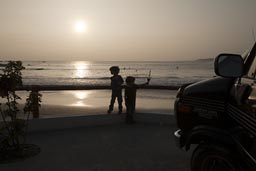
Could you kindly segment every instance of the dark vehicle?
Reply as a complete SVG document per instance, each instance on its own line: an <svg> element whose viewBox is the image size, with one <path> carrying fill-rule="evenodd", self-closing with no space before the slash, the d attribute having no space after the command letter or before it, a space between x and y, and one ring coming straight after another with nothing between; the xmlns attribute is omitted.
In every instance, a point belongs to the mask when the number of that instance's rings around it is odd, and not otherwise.
<svg viewBox="0 0 256 171"><path fill-rule="evenodd" d="M178 90L175 106L175 114L177 121L178 130L174 134L176 140L179 147L188 150L193 147L193 153L191 159L191 171L256 171L256 42L251 50L244 57L234 54L221 54L215 58L215 72L217 76L211 79L183 86Z"/></svg>

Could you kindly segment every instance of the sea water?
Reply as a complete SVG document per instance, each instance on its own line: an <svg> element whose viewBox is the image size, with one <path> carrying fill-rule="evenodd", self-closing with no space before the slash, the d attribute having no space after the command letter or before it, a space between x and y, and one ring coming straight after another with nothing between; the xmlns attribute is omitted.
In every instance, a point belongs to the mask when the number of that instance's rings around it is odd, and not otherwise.
<svg viewBox="0 0 256 171"><path fill-rule="evenodd" d="M214 76L213 67L213 60L197 60L193 61L162 61L158 62L132 61L110 61L106 62L100 61L96 62L84 61L23 61L23 65L24 65L26 69L22 71L23 75L23 84L26 85L109 85L111 75L109 69L112 66L119 66L120 70L120 74L124 78L127 76L132 76L136 77L136 83L142 83L146 82L146 78L150 76L151 80L150 84L153 85L179 86L183 84L201 81L201 80L210 78Z"/></svg>
<svg viewBox="0 0 256 171"><path fill-rule="evenodd" d="M120 74L125 79L126 76L132 76L136 77L136 83L146 83L147 77L151 77L150 85L155 85L178 86L187 83L197 82L206 79L211 78L215 75L213 71L213 60L196 60L194 61L175 61L147 62L143 61L129 62L112 61L107 62L71 61L23 61L23 64L26 69L22 71L23 83L25 85L110 85L110 79L111 75L109 69L112 66L120 66ZM86 91L45 91L41 92L43 95L42 104L40 110L40 117L53 117L63 115L67 116L106 113L109 103L111 95L111 90L105 90L98 91L92 90L88 90ZM175 99L176 91L162 90L152 90L142 89L137 92L137 101L136 108L138 112L147 113L173 114L173 104ZM21 97L23 102L18 103L24 103L29 92L23 91L22 92L18 92ZM0 103L5 99L0 99ZM7 62L0 62L3 64Z"/></svg>

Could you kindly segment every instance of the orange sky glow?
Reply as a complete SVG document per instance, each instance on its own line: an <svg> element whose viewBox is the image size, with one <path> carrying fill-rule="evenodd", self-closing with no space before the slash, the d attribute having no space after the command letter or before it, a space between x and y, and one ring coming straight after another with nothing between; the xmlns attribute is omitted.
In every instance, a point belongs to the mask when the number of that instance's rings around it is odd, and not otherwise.
<svg viewBox="0 0 256 171"><path fill-rule="evenodd" d="M115 61L131 61L135 60L144 61L159 61L188 60L202 58L213 58L219 53L223 52L236 53L242 54L254 41L252 32L253 28L256 30L256 22L255 18L256 14L256 0L250 0L245 1L237 0L195 0L191 1L183 0L71 0L14 0L10 1L1 1L0 10L0 60L56 60Z"/></svg>

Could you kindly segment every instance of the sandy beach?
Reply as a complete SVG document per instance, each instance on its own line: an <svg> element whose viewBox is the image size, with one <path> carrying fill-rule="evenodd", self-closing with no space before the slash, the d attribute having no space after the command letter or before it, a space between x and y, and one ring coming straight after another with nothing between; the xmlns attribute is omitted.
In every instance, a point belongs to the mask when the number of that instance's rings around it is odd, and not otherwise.
<svg viewBox="0 0 256 171"><path fill-rule="evenodd" d="M107 114L107 111L110 100L111 94L111 90L84 90L82 91L42 91L42 102L40 110L40 118L66 117L71 116L98 115ZM136 109L137 113L147 113L162 114L173 115L173 104L175 99L176 91L168 90L157 90L145 89L141 89L137 91L137 96ZM29 92L23 91L19 91L18 94L23 99L19 103L22 108L26 98ZM116 102L114 110L111 114L117 114L117 104ZM5 99L0 98L0 102L3 102ZM125 114L125 106L123 102L124 112Z"/></svg>
<svg viewBox="0 0 256 171"><path fill-rule="evenodd" d="M14 171L18 168L29 171L36 170L40 171L49 170L85 170L92 171L96 170L105 171L115 171L121 170L125 171L132 170L168 170L185 171L189 170L189 154L177 148L173 139L173 133L176 129L176 124L173 116L173 104L175 97L176 91L142 89L137 91L137 113L135 116L136 124L132 126L125 124L125 114L117 115L117 104L114 111L111 115L106 113L109 104L111 92L110 90L61 91L43 91L42 105L40 109L40 119L32 119L29 123L29 127L28 142L39 146L41 150L40 154L22 161L5 164L0 164L0 170L10 171ZM20 102L20 107L22 107L29 92L19 90L18 94L23 98Z"/></svg>
<svg viewBox="0 0 256 171"><path fill-rule="evenodd" d="M117 115L117 109L110 116L106 112L110 98L111 90L89 90L84 91L64 91L42 92L43 96L43 102L40 111L40 119L31 119L29 126L28 142L39 146L41 150L40 154L22 161L0 165L1 170L10 171L14 171L18 168L29 171L36 170L40 171L49 170L91 170L110 171L121 170L125 171L132 170L166 170L185 171L189 170L189 159L191 154L183 151L177 148L173 139L173 132L177 129L175 120L173 116L173 104L175 97L176 91L164 90L139 90L137 98L137 115L135 115L136 124L132 126L124 123L125 115ZM18 92L22 98L21 107L24 102L28 92Z"/></svg>
<svg viewBox="0 0 256 171"><path fill-rule="evenodd" d="M133 125L124 124L122 116L118 115L85 116L37 119L31 120L29 128L28 142L36 145L41 148L40 154L22 161L4 164L0 164L0 170L9 171L16 171L17 169L23 171L52 171L56 170L67 171L80 171L84 170L89 171L156 171L172 170L175 171L189 171L190 154L176 147L172 133L176 130L176 125L172 116L168 115L161 115L147 114L149 115L137 114L142 116L137 119L137 123ZM167 123L158 124L162 120Z"/></svg>

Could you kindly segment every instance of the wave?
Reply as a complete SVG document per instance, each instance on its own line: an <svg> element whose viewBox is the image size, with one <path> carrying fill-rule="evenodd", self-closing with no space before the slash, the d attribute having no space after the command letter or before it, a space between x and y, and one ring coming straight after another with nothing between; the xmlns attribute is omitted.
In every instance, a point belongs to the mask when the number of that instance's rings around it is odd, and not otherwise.
<svg viewBox="0 0 256 171"><path fill-rule="evenodd" d="M81 77L83 78L79 77L52 77L36 76L26 76L22 78L25 79L49 79L53 80L53 79L57 81L61 79L62 80L110 80L111 77L110 76L108 77ZM166 77L151 77L151 81L152 79L157 80L171 80L169 79L178 80L182 80L183 78L172 76L168 76ZM137 79L136 80L146 79L149 77L145 76L133 76ZM123 77L124 80L127 77Z"/></svg>
<svg viewBox="0 0 256 171"><path fill-rule="evenodd" d="M78 70L75 68L46 68L48 67L44 68L42 67L38 68L34 68L26 67L25 71L26 70L59 70L57 71L61 70L65 70L67 71L71 70L75 70L73 71ZM152 69L146 68L129 68L125 69L121 68L119 69L124 72L125 71L133 71L137 72L142 71L148 71ZM84 69L79 69L80 70L85 70L83 71L90 70L94 71L96 69L92 68L88 68ZM108 71L108 69L104 68L97 68L97 70L102 71ZM160 68L159 70L161 70ZM164 68L163 70L165 70Z"/></svg>
<svg viewBox="0 0 256 171"><path fill-rule="evenodd" d="M110 80L110 77L87 77L81 78L75 77L77 78L73 78L71 79L85 80Z"/></svg>
<svg viewBox="0 0 256 171"><path fill-rule="evenodd" d="M160 79L181 79L181 77L175 76L169 76L163 77L165 76L161 76L159 77L155 77L153 78ZM147 77L146 76L146 78L147 78Z"/></svg>
<svg viewBox="0 0 256 171"><path fill-rule="evenodd" d="M152 71L150 85L166 85L175 86L184 84L192 82L196 82L202 80L206 78L211 78L213 74L211 67L210 67L204 63L196 62L152 62L118 62L120 63L112 62L103 62L89 63L86 67L76 68L73 62L39 62L26 62L25 65L26 69L22 71L24 82L31 85L35 84L36 85L98 85L96 84L105 85L109 85L111 75L109 71L109 67L113 65L119 65L120 69L120 73L123 77L124 81L126 76L130 75L136 77L136 83L140 84L145 82L150 70ZM179 69L176 68L178 65Z"/></svg>
<svg viewBox="0 0 256 171"><path fill-rule="evenodd" d="M62 77L57 78L53 78L39 77L41 78L35 77L25 77L23 80L24 86L25 84L34 85L105 85L103 86L111 84L110 83L110 78L108 77L100 77L80 78L60 78ZM150 82L151 85L158 85L175 86L179 86L184 84L197 82L203 80L201 79L192 78L188 79L166 79L152 78ZM139 84L141 84L145 82L145 79L136 79L136 83Z"/></svg>
<svg viewBox="0 0 256 171"><path fill-rule="evenodd" d="M45 68L26 68L26 70L45 70Z"/></svg>

